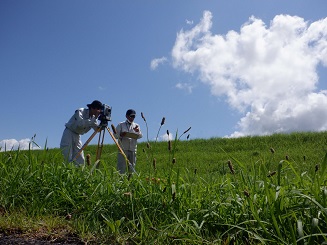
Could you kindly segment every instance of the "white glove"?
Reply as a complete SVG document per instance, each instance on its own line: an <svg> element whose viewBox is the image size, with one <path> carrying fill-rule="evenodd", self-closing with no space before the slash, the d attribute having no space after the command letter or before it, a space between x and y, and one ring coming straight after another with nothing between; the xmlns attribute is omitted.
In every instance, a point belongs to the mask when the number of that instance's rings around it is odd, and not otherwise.
<svg viewBox="0 0 327 245"><path fill-rule="evenodd" d="M89 125L92 127L98 126L97 123L97 118L93 115L89 122Z"/></svg>

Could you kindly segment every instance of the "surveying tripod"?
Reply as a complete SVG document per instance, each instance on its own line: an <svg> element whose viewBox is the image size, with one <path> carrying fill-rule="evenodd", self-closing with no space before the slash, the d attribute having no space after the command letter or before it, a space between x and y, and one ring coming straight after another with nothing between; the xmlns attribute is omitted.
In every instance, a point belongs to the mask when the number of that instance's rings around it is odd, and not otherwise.
<svg viewBox="0 0 327 245"><path fill-rule="evenodd" d="M122 155L124 157L127 164L129 167L129 161L126 156L123 150L114 136L107 125L108 125L107 122L102 122L89 138L78 152L73 159L73 161L77 159L77 158L82 152L85 148L95 136L98 132L99 134L98 143L97 147L96 156L96 162L98 162L100 160L102 152L105 130L107 130L115 143L117 145L118 149Z"/></svg>

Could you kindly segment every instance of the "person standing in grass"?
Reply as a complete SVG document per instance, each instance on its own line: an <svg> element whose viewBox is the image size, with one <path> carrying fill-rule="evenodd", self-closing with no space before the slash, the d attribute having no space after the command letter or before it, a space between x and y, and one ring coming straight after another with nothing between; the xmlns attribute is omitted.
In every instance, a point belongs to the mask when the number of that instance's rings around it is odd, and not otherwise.
<svg viewBox="0 0 327 245"><path fill-rule="evenodd" d="M98 127L97 123L97 119L100 113L103 104L99 100L94 100L91 104L87 104L87 108L81 108L76 110L74 114L66 124L63 133L60 144L60 148L66 160L70 162L74 161L77 166L84 164L84 155L83 151L76 157L77 153L81 150L82 146L81 135L85 134L92 128L96 131Z"/></svg>
<svg viewBox="0 0 327 245"><path fill-rule="evenodd" d="M134 122L136 115L135 110L129 109L126 113L126 120L118 124L116 128L116 135L115 135L129 162L129 166L128 167L130 172L135 172L136 157L137 147L137 140L143 137L139 124ZM118 171L122 174L126 172L127 163L123 155L118 151L117 163L117 167Z"/></svg>

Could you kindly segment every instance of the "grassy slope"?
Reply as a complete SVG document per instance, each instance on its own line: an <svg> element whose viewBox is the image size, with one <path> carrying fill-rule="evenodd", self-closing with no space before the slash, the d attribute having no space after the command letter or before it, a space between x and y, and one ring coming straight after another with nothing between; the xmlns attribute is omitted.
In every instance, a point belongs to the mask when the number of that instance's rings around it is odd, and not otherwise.
<svg viewBox="0 0 327 245"><path fill-rule="evenodd" d="M151 156L157 159L157 168L161 164L165 165L175 157L177 162L183 167L201 170L202 168L214 171L222 168L225 163L230 159L236 159L245 164L250 164L258 159L265 160L269 160L273 157L275 164L288 156L289 160L301 164L305 162L308 164L316 164L322 161L327 149L327 131L320 133L305 133L277 134L270 136L260 136L236 138L232 139L223 138L199 139L177 142L174 157L172 151L168 151L168 142L150 142L150 148L149 150L146 143L139 143L137 156L138 170L142 172L147 172L148 166L152 164ZM116 157L117 147L113 144L104 146L101 159L104 163L114 167L116 166ZM96 146L91 145L85 150L86 154L95 155ZM271 148L276 152L272 155Z"/></svg>
<svg viewBox="0 0 327 245"><path fill-rule="evenodd" d="M65 217L72 214L73 219L62 219L61 225L68 227L87 240L99 239L105 241L109 237L118 243L127 240L131 241L164 242L180 239L193 243L225 242L229 239L236 239L261 242L268 240L278 243L291 243L304 236L296 235L300 219L307 225L318 216L319 224L326 225L326 215L320 205L326 205L325 187L326 177L316 175L316 166L323 167L326 150L327 132L322 133L298 133L260 137L249 137L233 139L225 139L217 138L205 140L175 141L169 151L167 142L159 142L139 143L138 150L137 171L141 175L130 180L118 177L114 171L117 149L115 145L105 145L103 149L100 168L94 170L91 166L83 170L62 165L62 157L58 149L20 152L5 152L0 155L1 165L1 195L0 203L2 214L0 224L3 229L34 227L30 221L23 223L24 217L33 217L37 220L54 215L57 224L57 217ZM85 152L91 154L93 163L97 146L88 146ZM227 230L235 225L239 226L246 232ZM228 159L234 167L235 174L231 176ZM315 198L319 205L312 205L309 198ZM274 171L279 172L272 178L266 177ZM327 231L319 227L316 232L323 234ZM247 225L248 220L255 220L255 225ZM311 230L307 226L304 234L310 234ZM156 158L156 171L153 166L153 158ZM17 211L24 213L17 219ZM281 165L280 161L286 159L286 164ZM294 195L294 188L299 192ZM317 241L322 242L320 235ZM161 182L155 182L159 177Z"/></svg>

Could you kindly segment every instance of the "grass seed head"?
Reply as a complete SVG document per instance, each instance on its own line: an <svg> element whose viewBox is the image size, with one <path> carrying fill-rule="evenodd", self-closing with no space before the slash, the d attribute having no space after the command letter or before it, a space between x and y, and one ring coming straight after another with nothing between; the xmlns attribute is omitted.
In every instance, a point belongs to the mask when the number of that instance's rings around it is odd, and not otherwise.
<svg viewBox="0 0 327 245"><path fill-rule="evenodd" d="M164 125L165 121L165 117L163 117L161 122L161 126Z"/></svg>
<svg viewBox="0 0 327 245"><path fill-rule="evenodd" d="M320 166L321 165L317 164L315 166L315 172L317 172L319 170Z"/></svg>
<svg viewBox="0 0 327 245"><path fill-rule="evenodd" d="M153 161L153 167L155 171L156 169L156 158L154 158Z"/></svg>
<svg viewBox="0 0 327 245"><path fill-rule="evenodd" d="M246 190L244 190L244 195L247 197L251 196L250 195L248 191Z"/></svg>
<svg viewBox="0 0 327 245"><path fill-rule="evenodd" d="M168 150L171 151L171 142L172 141L168 140Z"/></svg>
<svg viewBox="0 0 327 245"><path fill-rule="evenodd" d="M176 158L173 158L172 161L173 164L177 163L176 162Z"/></svg>
<svg viewBox="0 0 327 245"><path fill-rule="evenodd" d="M274 148L271 147L270 150L273 155L275 152Z"/></svg>
<svg viewBox="0 0 327 245"><path fill-rule="evenodd" d="M235 170L233 165L231 161L232 160L228 160L228 166L230 170L231 173L234 174L235 174Z"/></svg>
<svg viewBox="0 0 327 245"><path fill-rule="evenodd" d="M197 168L194 169L194 174L197 174Z"/></svg>
<svg viewBox="0 0 327 245"><path fill-rule="evenodd" d="M276 171L272 171L274 172L268 172L270 173L266 176L270 178L271 177L275 175L276 173Z"/></svg>
<svg viewBox="0 0 327 245"><path fill-rule="evenodd" d="M111 123L111 127L114 134L117 134L116 127L112 124Z"/></svg>
<svg viewBox="0 0 327 245"><path fill-rule="evenodd" d="M148 149L150 149L150 145L148 141L147 144L148 145L146 145Z"/></svg>
<svg viewBox="0 0 327 245"><path fill-rule="evenodd" d="M289 160L289 156L287 155L286 154L285 158L288 162Z"/></svg>
<svg viewBox="0 0 327 245"><path fill-rule="evenodd" d="M306 156L304 154L303 159L305 162L306 160Z"/></svg>
<svg viewBox="0 0 327 245"><path fill-rule="evenodd" d="M185 131L182 133L185 134L189 131L190 131L191 127L190 127Z"/></svg>
<svg viewBox="0 0 327 245"><path fill-rule="evenodd" d="M189 139L190 135L189 133L187 136L187 141Z"/></svg>
<svg viewBox="0 0 327 245"><path fill-rule="evenodd" d="M89 167L91 163L90 160L90 154L87 154L86 157L86 162Z"/></svg>
<svg viewBox="0 0 327 245"><path fill-rule="evenodd" d="M141 112L141 116L144 121L146 122L146 120L144 116L143 112Z"/></svg>
<svg viewBox="0 0 327 245"><path fill-rule="evenodd" d="M169 130L166 131L166 132L169 138Z"/></svg>

